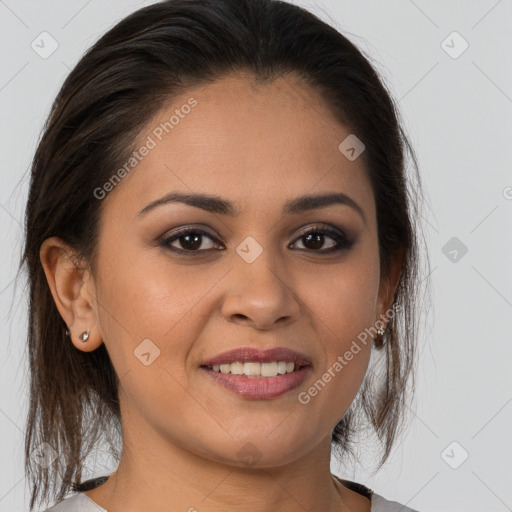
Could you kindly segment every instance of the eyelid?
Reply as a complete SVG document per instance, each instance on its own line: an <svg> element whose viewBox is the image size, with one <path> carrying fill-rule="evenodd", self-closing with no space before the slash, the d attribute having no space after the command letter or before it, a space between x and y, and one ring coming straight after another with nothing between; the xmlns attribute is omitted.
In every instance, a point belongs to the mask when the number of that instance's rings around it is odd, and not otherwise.
<svg viewBox="0 0 512 512"><path fill-rule="evenodd" d="M319 222L311 224L311 223L303 225L304 226L298 227L299 231L297 236L302 236L308 233L313 230L327 230L344 235L346 234L342 229L332 226L326 223Z"/></svg>

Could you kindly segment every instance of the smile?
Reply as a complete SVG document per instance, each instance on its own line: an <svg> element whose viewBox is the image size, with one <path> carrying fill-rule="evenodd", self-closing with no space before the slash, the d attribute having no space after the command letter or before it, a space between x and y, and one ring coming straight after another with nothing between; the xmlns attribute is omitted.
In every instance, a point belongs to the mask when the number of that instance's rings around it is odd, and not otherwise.
<svg viewBox="0 0 512 512"><path fill-rule="evenodd" d="M294 372L301 367L293 362L281 361L274 361L272 362L266 362L262 363L258 362L238 362L214 365L207 367L215 371L223 374L242 375L251 378L267 378Z"/></svg>

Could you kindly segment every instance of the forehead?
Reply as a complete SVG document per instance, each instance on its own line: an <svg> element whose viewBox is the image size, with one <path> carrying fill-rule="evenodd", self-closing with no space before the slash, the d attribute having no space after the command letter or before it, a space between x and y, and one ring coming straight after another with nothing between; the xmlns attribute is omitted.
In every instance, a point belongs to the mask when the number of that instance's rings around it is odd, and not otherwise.
<svg viewBox="0 0 512 512"><path fill-rule="evenodd" d="M339 150L339 146L351 133L350 128L340 123L318 92L294 75L287 75L264 84L258 83L249 75L237 73L228 75L209 84L189 89L159 111L140 134L136 147L150 147L123 180L110 199L141 208L147 203L172 190L213 194L229 198L240 211L247 205L256 203L260 208L265 204L279 203L279 207L293 197L309 193L335 191L349 193L358 197L358 202L369 203L371 211L373 198L363 158L351 161Z"/></svg>

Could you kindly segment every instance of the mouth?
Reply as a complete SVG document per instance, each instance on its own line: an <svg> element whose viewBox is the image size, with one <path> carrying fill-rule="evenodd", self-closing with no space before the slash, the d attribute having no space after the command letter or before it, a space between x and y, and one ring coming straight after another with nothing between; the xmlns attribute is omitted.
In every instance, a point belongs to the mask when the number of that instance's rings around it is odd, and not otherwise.
<svg viewBox="0 0 512 512"><path fill-rule="evenodd" d="M237 362L202 366L203 367L218 373L236 375L254 379L261 378L270 378L295 372L309 365L304 364L300 365L290 361L273 361L269 362L247 361L235 361Z"/></svg>
<svg viewBox="0 0 512 512"><path fill-rule="evenodd" d="M298 386L304 381L312 367L312 364L308 357L303 354L281 347L263 351L258 350L251 347L246 347L226 352L204 362L200 367L221 386L245 398L260 399L268 399L277 397L289 391Z"/></svg>
<svg viewBox="0 0 512 512"><path fill-rule="evenodd" d="M202 362L201 366L223 374L244 375L248 377L272 377L296 371L306 366L311 366L311 362L308 356L299 352L282 347L277 347L265 350L259 350L253 347L241 347L220 354L210 359Z"/></svg>

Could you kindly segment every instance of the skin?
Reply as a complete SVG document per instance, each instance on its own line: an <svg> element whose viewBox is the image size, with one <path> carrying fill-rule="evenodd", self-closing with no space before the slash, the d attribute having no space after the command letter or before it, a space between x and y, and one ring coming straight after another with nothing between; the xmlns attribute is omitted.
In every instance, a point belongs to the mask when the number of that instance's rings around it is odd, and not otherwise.
<svg viewBox="0 0 512 512"><path fill-rule="evenodd" d="M238 73L190 90L157 116L140 135L140 142L192 96L198 103L103 201L98 249L98 264L94 273L74 268L72 250L57 237L44 241L40 256L56 304L71 333L71 341L78 350L93 351L104 342L119 377L124 449L118 471L105 484L84 493L108 511L223 511L227 509L248 512L320 510L370 512L370 500L333 481L330 471L330 434L357 395L369 363L372 340L306 405L298 402L298 392L308 390L365 329L371 327L390 308L402 261L396 257L390 276L380 275L375 202L362 157L350 162L337 147L352 132L337 121L318 93L290 74L266 85L256 85L250 76ZM205 359L242 345L265 349L281 345L307 354L313 366L306 380L300 387L270 400L243 399L215 383L199 366ZM142 208L172 191L213 194L228 200L241 211L238 217L211 213L183 203L169 203L137 217ZM366 219L350 206L337 204L296 214L282 215L283 203L298 196L342 191L360 205ZM203 236L199 255L179 255L158 244L158 238L190 224L208 231L213 238ZM321 252L337 244L328 234L316 245L299 235L319 225L348 233L355 243L349 248L327 256ZM235 250L248 235L254 238L264 250L254 262L248 264ZM142 364L133 351L148 338L161 353L148 367ZM237 454L250 441L260 457L250 466ZM171 242L173 248L190 248L182 238ZM90 329L90 337L84 344L77 335Z"/></svg>

